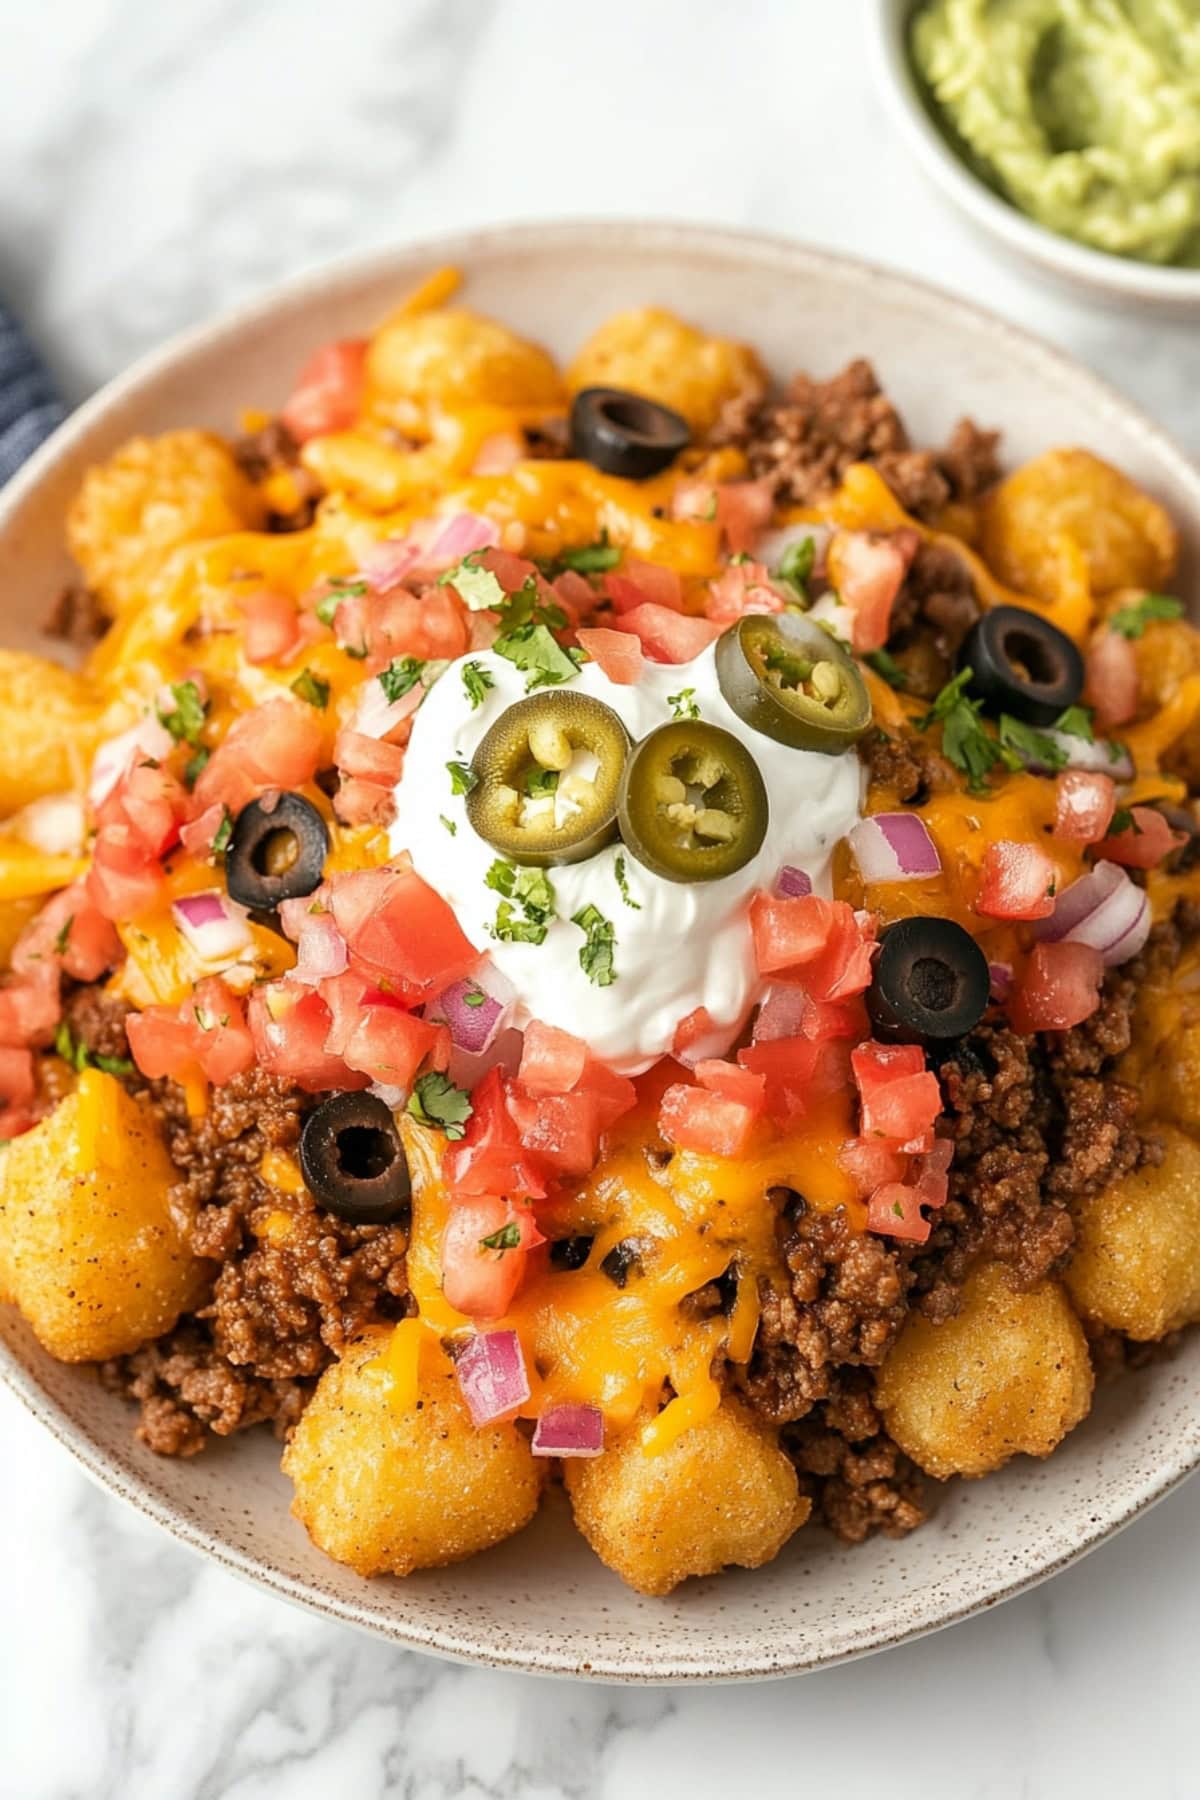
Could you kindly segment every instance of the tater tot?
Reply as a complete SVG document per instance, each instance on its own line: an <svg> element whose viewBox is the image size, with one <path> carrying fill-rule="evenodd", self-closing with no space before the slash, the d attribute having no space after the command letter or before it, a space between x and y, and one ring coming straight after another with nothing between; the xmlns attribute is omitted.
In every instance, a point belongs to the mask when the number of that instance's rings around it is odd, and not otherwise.
<svg viewBox="0 0 1200 1800"><path fill-rule="evenodd" d="M979 1476L1006 1463L1017 1452L1046 1457L1089 1410L1094 1378L1083 1331L1059 1283L1046 1280L1025 1293L1013 1290L1002 1264L985 1264L966 1283L958 1316L936 1326L914 1312L878 1373L876 1400L891 1436L918 1465L934 1477Z"/></svg>
<svg viewBox="0 0 1200 1800"><path fill-rule="evenodd" d="M641 308L619 313L605 322L579 351L567 374L572 392L588 386L611 386L642 394L676 410L698 431L707 430L716 420L724 404L738 395L761 392L766 386L766 371L749 345L706 335L672 314L657 308Z"/></svg>
<svg viewBox="0 0 1200 1800"><path fill-rule="evenodd" d="M562 401L562 381L548 353L491 319L462 308L419 313L404 312L384 324L371 341L367 355L368 406L379 403L401 423L421 428L434 408L451 410L471 405L551 407Z"/></svg>
<svg viewBox="0 0 1200 1800"><path fill-rule="evenodd" d="M1150 1164L1118 1180L1078 1208L1076 1252L1065 1276L1075 1307L1085 1316L1140 1341L1154 1340L1200 1318L1200 1144L1172 1126L1160 1129L1166 1152L1160 1166Z"/></svg>

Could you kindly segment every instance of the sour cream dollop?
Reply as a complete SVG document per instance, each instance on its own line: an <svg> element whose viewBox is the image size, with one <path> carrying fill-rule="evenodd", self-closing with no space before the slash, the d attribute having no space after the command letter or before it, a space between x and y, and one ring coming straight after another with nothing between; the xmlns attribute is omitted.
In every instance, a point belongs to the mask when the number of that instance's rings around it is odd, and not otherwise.
<svg viewBox="0 0 1200 1800"><path fill-rule="evenodd" d="M621 717L635 741L676 716L669 697L689 689L700 719L730 731L751 750L761 771L770 803L767 834L755 859L718 882L674 883L647 871L619 841L585 861L548 870L558 914L541 945L497 941L491 934L500 895L484 883L498 852L475 833L467 818L463 796L453 795L448 761L469 762L488 728L526 693L525 674L495 653L480 653L449 665L419 709L407 752L390 839L393 852L408 851L418 873L451 905L468 939L489 957L516 990L515 1026L535 1018L583 1038L596 1056L624 1074L636 1074L670 1051L680 1020L703 1006L728 1042L765 991L754 960L748 905L756 889L771 890L785 864L806 870L817 893L829 894L832 851L861 817L863 774L856 750L834 755L796 750L752 730L732 711L719 690L712 647L687 665L647 664L637 684L617 686L590 662L570 685L602 701ZM615 926L614 980L608 987L593 986L579 961L584 935L571 916L591 903ZM482 665L494 683L474 711L461 675L467 660ZM623 857L627 901L618 878L618 858Z"/></svg>

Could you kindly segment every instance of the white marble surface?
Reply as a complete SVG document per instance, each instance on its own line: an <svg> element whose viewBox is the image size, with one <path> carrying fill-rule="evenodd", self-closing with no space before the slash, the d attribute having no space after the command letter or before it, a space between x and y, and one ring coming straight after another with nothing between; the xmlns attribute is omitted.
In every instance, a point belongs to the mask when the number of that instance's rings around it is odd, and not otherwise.
<svg viewBox="0 0 1200 1800"><path fill-rule="evenodd" d="M0 66L0 282L30 321L74 398L174 331L289 273L350 249L493 220L578 214L688 217L785 231L919 271L1055 338L1132 394L1200 452L1197 328L1093 310L1052 295L970 238L923 187L890 138L868 85L857 0L558 0L44 0L7 3ZM1197 1794L1194 1653L1200 1606L1200 1484L1192 1484L1085 1564L996 1614L910 1648L801 1682L686 1694L590 1689L457 1669L380 1645L283 1608L178 1549L97 1491L0 1393L0 1797L4 1800L324 1800L331 1794L518 1799L820 1793L982 1800L1139 1794L1170 1800Z"/></svg>

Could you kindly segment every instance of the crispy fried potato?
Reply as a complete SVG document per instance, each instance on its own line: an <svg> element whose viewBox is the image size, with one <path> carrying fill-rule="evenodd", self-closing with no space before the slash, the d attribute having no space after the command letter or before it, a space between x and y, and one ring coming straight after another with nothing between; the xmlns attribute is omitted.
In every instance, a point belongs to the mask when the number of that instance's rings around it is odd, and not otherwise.
<svg viewBox="0 0 1200 1800"><path fill-rule="evenodd" d="M612 386L643 394L678 411L698 432L710 428L726 401L745 393L759 393L766 388L766 373L755 352L748 345L708 336L663 309L641 308L618 313L601 325L578 353L566 376L571 391L598 385Z"/></svg>
<svg viewBox="0 0 1200 1800"><path fill-rule="evenodd" d="M1147 715L1166 705L1175 695L1186 678L1200 670L1200 632L1184 619L1149 622L1140 638L1134 640L1133 647L1138 671L1139 711ZM1133 605L1144 597L1144 590L1131 590L1115 595L1113 607Z"/></svg>
<svg viewBox="0 0 1200 1800"><path fill-rule="evenodd" d="M1058 598L1062 577L1060 539L1068 537L1083 550L1091 592L1100 596L1124 587L1160 588L1172 579L1178 552L1177 534L1166 510L1119 471L1082 448L1046 451L1014 472L984 501L980 549L991 568L1008 586L1050 602Z"/></svg>
<svg viewBox="0 0 1200 1800"><path fill-rule="evenodd" d="M91 758L104 730L101 709L88 683L80 676L47 659L0 648L0 816L7 816L33 800L85 785Z"/></svg>
<svg viewBox="0 0 1200 1800"><path fill-rule="evenodd" d="M1083 1316L1142 1341L1154 1340L1200 1318L1200 1143L1169 1126L1161 1131L1166 1146L1161 1166L1147 1166L1116 1181L1077 1210L1077 1246L1065 1278L1074 1303Z"/></svg>
<svg viewBox="0 0 1200 1800"><path fill-rule="evenodd" d="M984 1475L1020 1452L1044 1458L1089 1411L1094 1379L1083 1331L1059 1283L1044 1280L1026 1294L1011 1289L1002 1264L988 1264L974 1271L964 1288L960 1313L937 1327L919 1315L911 1315L877 1377L876 1400L892 1437L921 1468L935 1477Z"/></svg>
<svg viewBox="0 0 1200 1800"><path fill-rule="evenodd" d="M168 1189L177 1178L153 1115L111 1076L89 1069L51 1115L7 1147L0 1165L0 1285L15 1301L46 1350L64 1362L99 1360L127 1353L171 1328L180 1314L198 1301L211 1271L185 1248L168 1206Z"/></svg>
<svg viewBox="0 0 1200 1800"><path fill-rule="evenodd" d="M238 466L229 448L216 436L195 430L179 430L151 438L133 438L105 462L90 468L68 516L68 541L88 584L108 610L117 615L138 603L170 551L182 545L264 525L265 504Z"/></svg>
<svg viewBox="0 0 1200 1800"><path fill-rule="evenodd" d="M321 1550L365 1576L384 1572L401 1575L466 1559L521 1530L536 1513L545 1466L533 1457L526 1437L510 1422L479 1429L470 1422L452 1369L422 1370L419 1405L404 1410L393 1401L386 1374L371 1367L388 1347L388 1330L365 1332L323 1376L288 1445L282 1462L296 1489L292 1510Z"/></svg>
<svg viewBox="0 0 1200 1800"><path fill-rule="evenodd" d="M463 308L419 313L403 312L384 324L371 341L367 355L368 405L378 398L398 424L426 430L430 413L439 408L453 410L472 405L553 407L562 401L562 381L548 353L493 320Z"/></svg>
<svg viewBox="0 0 1200 1800"><path fill-rule="evenodd" d="M812 1503L800 1496L794 1467L779 1448L776 1434L752 1418L736 1401L726 1398L712 1416L688 1429L657 1455L649 1455L641 1443L642 1417L598 1458L566 1463L565 1480L577 1526L599 1557L631 1586L650 1595L665 1595L688 1576L713 1574L729 1564L755 1568L771 1560L809 1515Z"/></svg>

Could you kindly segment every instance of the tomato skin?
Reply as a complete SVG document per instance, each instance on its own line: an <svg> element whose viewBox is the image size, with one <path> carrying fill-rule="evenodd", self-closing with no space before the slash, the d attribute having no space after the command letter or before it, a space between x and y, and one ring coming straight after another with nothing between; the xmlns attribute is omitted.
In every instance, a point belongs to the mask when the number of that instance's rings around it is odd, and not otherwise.
<svg viewBox="0 0 1200 1800"><path fill-rule="evenodd" d="M660 604L645 602L617 617L617 628L634 634L638 638L646 655L656 662L678 664L691 661L720 636L724 627L718 622L674 612Z"/></svg>
<svg viewBox="0 0 1200 1800"><path fill-rule="evenodd" d="M295 603L288 595L272 590L264 589L239 599L236 603L246 622L243 630L242 651L247 661L254 665L287 663L295 653L300 643L299 618Z"/></svg>
<svg viewBox="0 0 1200 1800"><path fill-rule="evenodd" d="M462 606L450 586L432 586L418 596L402 589L366 598L367 673L376 674L398 656L410 655L420 660L454 660L468 649L468 627ZM340 635L342 613L340 608L337 617Z"/></svg>
<svg viewBox="0 0 1200 1800"><path fill-rule="evenodd" d="M532 1094L566 1093L578 1086L589 1060L587 1045L580 1039L565 1031L533 1019L526 1028L518 1077L522 1086Z"/></svg>
<svg viewBox="0 0 1200 1800"><path fill-rule="evenodd" d="M84 880L88 902L103 916L114 922L137 918L158 903L164 889L164 879L158 863L149 860L144 845L129 825L112 823L99 832L93 850L93 864Z"/></svg>
<svg viewBox="0 0 1200 1800"><path fill-rule="evenodd" d="M335 739L333 755L335 765L343 777L360 779L392 789L398 782L404 769L405 751L402 744L382 741L349 729L341 729Z"/></svg>
<svg viewBox="0 0 1200 1800"><path fill-rule="evenodd" d="M1104 627L1093 638L1085 654L1085 682L1083 698L1094 709L1096 725L1103 731L1126 724L1136 717L1139 685L1136 653L1132 643L1122 634Z"/></svg>
<svg viewBox="0 0 1200 1800"><path fill-rule="evenodd" d="M637 1104L637 1090L631 1080L616 1073L603 1064L589 1059L580 1085L594 1105L601 1130L607 1130Z"/></svg>
<svg viewBox="0 0 1200 1800"><path fill-rule="evenodd" d="M747 553L772 520L773 498L768 485L757 481L738 481L718 484L716 488L716 518L732 554Z"/></svg>
<svg viewBox="0 0 1200 1800"><path fill-rule="evenodd" d="M293 790L312 780L320 763L324 734L315 708L279 696L238 717L196 781L192 797L193 817L219 802L235 813L269 786Z"/></svg>
<svg viewBox="0 0 1200 1800"><path fill-rule="evenodd" d="M113 924L88 901L85 877L53 896L22 932L13 949L9 965L15 974L38 978L56 966L80 982L94 982L119 962L124 951ZM57 942L65 933L65 947L59 951Z"/></svg>
<svg viewBox="0 0 1200 1800"><path fill-rule="evenodd" d="M451 907L410 868L388 867L337 874L329 883L331 911L353 957L412 1004L438 993L475 967L480 955L466 938Z"/></svg>
<svg viewBox="0 0 1200 1800"><path fill-rule="evenodd" d="M5 1109L24 1107L33 1100L35 1092L34 1064L32 1053L29 1049L3 1046L0 1050L0 1093L6 1104Z"/></svg>
<svg viewBox="0 0 1200 1800"><path fill-rule="evenodd" d="M516 1124L521 1145L536 1160L560 1175L584 1175L590 1172L597 1162L601 1130L600 1111L595 1097L585 1091L536 1095L524 1093L518 1084L509 1091L507 1102L509 1114Z"/></svg>
<svg viewBox="0 0 1200 1800"><path fill-rule="evenodd" d="M732 1157L742 1154L748 1145L755 1123L756 1113L739 1101L699 1087L678 1084L667 1088L662 1098L659 1113L659 1129L663 1137L678 1148L705 1154Z"/></svg>
<svg viewBox="0 0 1200 1800"><path fill-rule="evenodd" d="M605 582L606 591L616 613L626 614L645 602L679 613L683 611L683 591L681 578L676 570L626 557L619 571L609 572Z"/></svg>
<svg viewBox="0 0 1200 1800"><path fill-rule="evenodd" d="M1087 945L1062 941L1036 945L1018 979L1007 1007L1013 1030L1026 1035L1040 1031L1069 1029L1089 1017L1098 1007L1104 970L1101 953Z"/></svg>
<svg viewBox="0 0 1200 1800"><path fill-rule="evenodd" d="M942 1109L942 1095L937 1077L925 1067L924 1052L916 1045L884 1045L869 1039L851 1051L851 1064L861 1103L861 1133L865 1138L884 1138L904 1149L931 1149L933 1124Z"/></svg>
<svg viewBox="0 0 1200 1800"><path fill-rule="evenodd" d="M748 615L781 613L785 606L784 598L770 586L768 569L762 563L729 564L710 585L705 611L707 617L724 625Z"/></svg>
<svg viewBox="0 0 1200 1800"><path fill-rule="evenodd" d="M409 1089L421 1065L430 1059L444 1069L449 1054L449 1034L446 1028L422 1020L394 1005L369 1004L364 1006L351 1028L340 1053L349 1067L367 1075L378 1083Z"/></svg>
<svg viewBox="0 0 1200 1800"><path fill-rule="evenodd" d="M308 1091L317 1092L332 1088L361 1089L370 1083L365 1073L351 1071L341 1057L328 1054L324 1048L330 1025L330 1011L318 992L286 980L269 983L254 990L249 1001L248 1020L257 1059L267 1072L291 1079Z"/></svg>
<svg viewBox="0 0 1200 1800"><path fill-rule="evenodd" d="M41 972L22 975L0 988L0 1046L15 1048L40 1047L50 1043L61 1015L58 971L47 965Z"/></svg>
<svg viewBox="0 0 1200 1800"><path fill-rule="evenodd" d="M700 1086L724 1098L735 1100L750 1110L757 1118L766 1110L766 1078L761 1072L721 1059L705 1059L697 1062L693 1072Z"/></svg>
<svg viewBox="0 0 1200 1800"><path fill-rule="evenodd" d="M852 998L870 985L875 926L873 915L857 915L846 902L826 900L818 896L784 897L759 892L752 900L750 917L758 972L801 983L816 1002L841 1002ZM837 1035L830 1030L809 1035Z"/></svg>
<svg viewBox="0 0 1200 1800"><path fill-rule="evenodd" d="M1105 835L1112 820L1116 804L1115 784L1110 776L1101 772L1068 769L1059 773L1056 782L1056 809L1054 835L1062 841L1087 844L1099 842Z"/></svg>
<svg viewBox="0 0 1200 1800"><path fill-rule="evenodd" d="M915 1188L895 1181L879 1187L869 1198L867 1214L867 1228L876 1233L915 1243L927 1242L933 1226L921 1213L921 1196Z"/></svg>
<svg viewBox="0 0 1200 1800"><path fill-rule="evenodd" d="M348 429L357 419L361 407L367 340L354 339L331 342L317 350L302 369L296 386L280 413L280 418L295 440L302 444L315 436Z"/></svg>
<svg viewBox="0 0 1200 1800"><path fill-rule="evenodd" d="M1052 859L1036 844L998 839L987 846L982 863L980 888L975 909L984 916L1010 920L1036 920L1053 914L1058 871Z"/></svg>
<svg viewBox="0 0 1200 1800"><path fill-rule="evenodd" d="M606 628L582 628L577 633L579 644L610 681L617 685L633 685L641 676L644 660L640 642L627 633Z"/></svg>
<svg viewBox="0 0 1200 1800"><path fill-rule="evenodd" d="M128 1016L126 1026L131 1053L140 1071L150 1079L166 1077L182 1082L198 1072L215 1085L222 1085L254 1066L255 1048L240 998L231 993L219 978L211 977L199 982L192 996L176 1009L154 1006Z"/></svg>
<svg viewBox="0 0 1200 1800"><path fill-rule="evenodd" d="M1104 838L1100 847L1103 856L1126 867L1148 869L1156 866L1166 855L1186 842L1186 833L1173 829L1162 814L1152 807L1134 806L1130 810L1133 823L1123 830Z"/></svg>
<svg viewBox="0 0 1200 1800"><path fill-rule="evenodd" d="M506 1103L506 1084L500 1069L492 1068L471 1094L472 1110L462 1142L449 1144L443 1163L444 1178L450 1193L471 1196L506 1194L542 1199L547 1192L543 1174L525 1150Z"/></svg>
<svg viewBox="0 0 1200 1800"><path fill-rule="evenodd" d="M862 654L883 648L888 638L892 608L920 541L916 532L907 528L884 535L857 531L835 533L827 553L829 579L853 615L852 648Z"/></svg>
<svg viewBox="0 0 1200 1800"><path fill-rule="evenodd" d="M768 1111L774 1122L786 1127L803 1119L807 1112L813 1078L821 1058L821 1045L807 1037L791 1036L752 1044L736 1052L738 1065L763 1077Z"/></svg>
<svg viewBox="0 0 1200 1800"><path fill-rule="evenodd" d="M443 1233L441 1251L443 1291L449 1304L470 1318L497 1319L507 1311L526 1273L529 1249L544 1241L527 1207L518 1207L497 1196L483 1196L454 1205ZM516 1224L522 1236L519 1244L509 1249L489 1249L481 1241Z"/></svg>
<svg viewBox="0 0 1200 1800"><path fill-rule="evenodd" d="M860 1198L867 1199L877 1188L890 1183L902 1183L908 1171L908 1157L886 1141L876 1138L857 1137L844 1141L838 1153L838 1165L853 1181Z"/></svg>

